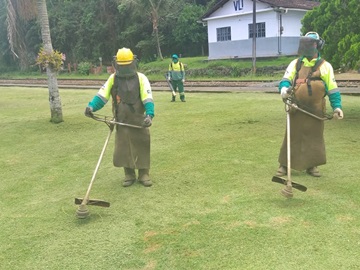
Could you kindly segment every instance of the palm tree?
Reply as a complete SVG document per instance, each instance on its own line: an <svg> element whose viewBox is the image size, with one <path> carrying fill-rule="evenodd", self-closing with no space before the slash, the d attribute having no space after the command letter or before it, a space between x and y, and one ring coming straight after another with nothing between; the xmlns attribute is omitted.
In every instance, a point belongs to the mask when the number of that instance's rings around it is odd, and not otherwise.
<svg viewBox="0 0 360 270"><path fill-rule="evenodd" d="M151 22L154 36L155 36L156 48L159 59L163 60L163 57L161 47L161 35L159 31L160 20L164 16L168 15L170 9L175 7L176 0L121 0L119 6L134 8L136 14L140 14L140 17L144 17L148 18Z"/></svg>
<svg viewBox="0 0 360 270"><path fill-rule="evenodd" d="M7 11L8 37L11 51L17 58L21 58L21 54L16 54L15 48L19 47L20 52L22 42L19 37L16 21L19 14L24 19L28 19L34 16L37 11L38 18L40 22L43 45L45 54L50 56L54 54L51 40L48 16L47 11L46 0L7 0ZM49 100L51 115L50 121L53 123L59 123L63 121L61 101L58 88L56 69L49 65L46 68L48 78ZM17 42L20 46L16 46Z"/></svg>
<svg viewBox="0 0 360 270"><path fill-rule="evenodd" d="M49 65L46 69L48 79L49 99L51 115L51 122L55 123L59 123L63 121L61 101L58 88L57 75L57 71L53 69L53 67ZM41 28L41 33L43 42L44 52L49 55L54 53L51 40L49 24L48 15L47 11L46 0L37 0L37 6L38 18L40 22Z"/></svg>

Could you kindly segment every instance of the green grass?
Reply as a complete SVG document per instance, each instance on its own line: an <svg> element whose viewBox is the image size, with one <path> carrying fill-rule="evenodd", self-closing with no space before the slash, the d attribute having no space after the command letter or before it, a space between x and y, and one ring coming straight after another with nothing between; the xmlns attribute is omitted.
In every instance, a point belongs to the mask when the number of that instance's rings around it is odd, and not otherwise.
<svg viewBox="0 0 360 270"><path fill-rule="evenodd" d="M280 195L281 185L270 182L277 167L277 158L285 130L284 106L277 94L247 93L204 94L187 92L187 103L171 103L169 93L154 92L156 115L151 129L152 143L152 164L151 175L154 187L146 188L137 183L128 188L122 188L123 171L112 166L113 135L89 197L111 202L110 208L89 206L90 216L85 221L75 218L74 198L85 194L108 132L107 126L83 116L86 105L97 90L60 90L65 122L56 125L49 122L50 116L47 89L0 88L1 153L0 164L1 183L0 242L0 269L243 269L358 269L360 265L357 255L360 247L360 191L358 187L359 163L359 96L343 96L345 119L341 121L327 121L325 127L328 163L320 168L323 177L315 179L301 172L293 172L293 180L308 187L308 192L294 191L294 198L289 200ZM110 114L109 104L100 113Z"/></svg>
<svg viewBox="0 0 360 270"><path fill-rule="evenodd" d="M206 57L194 57L190 58L181 58L180 61L184 64L188 79L193 80L260 80L269 79L269 74L263 74L259 72L255 75L250 72L245 72L242 70L252 69L253 64L251 59L236 59L214 60L208 61ZM169 63L172 61L168 58L169 59L160 60L148 63L140 63L140 70L146 74L150 79L155 80L163 79L164 74L167 72ZM294 57L280 57L278 58L259 58L256 62L256 66L258 69L268 67L271 71L271 67L286 67ZM280 79L282 76L285 68L282 68L281 72L270 76L274 79Z"/></svg>
<svg viewBox="0 0 360 270"><path fill-rule="evenodd" d="M221 66L232 67L230 66L236 65L243 68L252 68L252 59L234 59L212 60L209 61L207 57L184 57L179 60L190 67L188 68L205 68ZM282 56L284 57L272 58L258 58L256 62L257 66L261 67L266 66L275 66L287 64L295 57L288 57ZM147 63L142 64L142 66L147 67L160 68L160 69L164 67L164 62L167 63L166 67L168 67L168 63L172 62L170 58L166 58L163 60L159 60Z"/></svg>

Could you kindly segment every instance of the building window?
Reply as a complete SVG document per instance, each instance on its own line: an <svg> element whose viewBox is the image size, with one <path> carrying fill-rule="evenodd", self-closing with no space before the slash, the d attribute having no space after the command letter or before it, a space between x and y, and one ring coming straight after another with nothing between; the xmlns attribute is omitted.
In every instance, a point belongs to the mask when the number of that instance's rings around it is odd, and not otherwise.
<svg viewBox="0 0 360 270"><path fill-rule="evenodd" d="M217 28L217 39L218 43L220 41L231 41L231 28L229 27L225 27L221 28Z"/></svg>
<svg viewBox="0 0 360 270"><path fill-rule="evenodd" d="M256 23L256 35L257 39L259 37L266 37L265 24L265 22L261 22L263 23ZM249 38L253 38L253 24L249 24Z"/></svg>

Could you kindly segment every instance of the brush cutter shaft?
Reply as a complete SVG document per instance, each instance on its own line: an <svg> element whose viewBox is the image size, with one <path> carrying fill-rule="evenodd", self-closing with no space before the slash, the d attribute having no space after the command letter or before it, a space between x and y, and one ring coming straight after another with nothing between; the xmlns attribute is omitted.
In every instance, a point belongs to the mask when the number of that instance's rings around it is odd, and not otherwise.
<svg viewBox="0 0 360 270"><path fill-rule="evenodd" d="M290 106L295 109L300 111L312 117L322 121L329 120L333 119L332 118L332 116L330 117L320 117L307 111L303 109L298 107L296 104L292 103L288 100L286 100L285 103L286 105Z"/></svg>
<svg viewBox="0 0 360 270"><path fill-rule="evenodd" d="M114 117L102 116L103 118L98 117L98 115L93 114L92 117L94 120L106 123L108 125L119 125L126 126L134 128L138 128L140 129L145 127L130 124L118 122L114 121ZM107 118L112 118L112 120L108 120Z"/></svg>
<svg viewBox="0 0 360 270"><path fill-rule="evenodd" d="M288 180L287 182L287 186L291 187L291 161L290 140L290 116L288 104L287 106L286 104L287 108L287 128L287 176Z"/></svg>
<svg viewBox="0 0 360 270"><path fill-rule="evenodd" d="M293 104L287 100L283 99L285 103L287 116L286 121L286 132L287 154L287 180L284 179L280 177L275 176L272 178L272 182L283 184L286 186L281 192L281 194L288 198L292 198L293 196L292 190L293 186L294 188L304 192L308 189L303 185L292 182L291 177L291 148L290 150L291 144L291 139L290 118L290 108ZM283 164L280 165L283 166Z"/></svg>
<svg viewBox="0 0 360 270"><path fill-rule="evenodd" d="M110 138L112 133L112 130L110 129L104 145L102 150L98 161L94 172L88 188L85 196L84 197L83 202L82 200L81 205L86 205L89 200L89 197L92 186L99 168L101 162L106 149Z"/></svg>
<svg viewBox="0 0 360 270"><path fill-rule="evenodd" d="M107 121L107 123L119 125L126 126L134 128L138 128L140 129L145 127L130 124L124 123L114 121L110 120L112 121Z"/></svg>

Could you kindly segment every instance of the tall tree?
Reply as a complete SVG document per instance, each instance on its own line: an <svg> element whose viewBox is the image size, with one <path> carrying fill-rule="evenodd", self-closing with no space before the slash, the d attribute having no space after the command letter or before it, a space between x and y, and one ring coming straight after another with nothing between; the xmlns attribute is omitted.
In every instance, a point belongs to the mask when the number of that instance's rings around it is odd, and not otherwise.
<svg viewBox="0 0 360 270"><path fill-rule="evenodd" d="M43 43L43 52L41 56L44 61L42 62L51 63L46 65L46 70L48 78L49 100L51 115L50 121L54 123L59 123L63 121L61 101L58 89L56 71L56 61L58 64L59 57L58 53L54 52L52 45L47 11L46 0L8 0L7 5L8 21L7 19L8 27L8 34L10 46L14 54L18 57L15 51L15 44L22 44L23 40L19 38L17 24L17 20L22 19L28 19L34 17L37 13L40 24ZM19 13L19 17L15 16Z"/></svg>
<svg viewBox="0 0 360 270"><path fill-rule="evenodd" d="M205 8L199 5L191 4L185 4L183 8L177 17L176 25L174 26L172 31L177 47L181 52L190 56L199 55L199 54L204 55L207 44L207 28L202 25L199 21L201 17L205 12Z"/></svg>
<svg viewBox="0 0 360 270"><path fill-rule="evenodd" d="M120 12L126 10L131 10L135 13L140 14L140 17L144 17L144 13L146 17L152 24L152 30L155 37L156 46L157 54L158 58L162 60L163 58L161 46L162 36L159 29L161 21L163 16L167 16L171 13L172 9L176 9L178 5L175 0L121 0L119 6Z"/></svg>
<svg viewBox="0 0 360 270"><path fill-rule="evenodd" d="M158 2L156 4L154 0L149 0L150 6L151 6L151 10L150 12L153 28L154 33L157 45L157 49L158 55L160 59L163 59L160 42L159 31L158 27L159 25L159 9L163 1L164 0L158 0Z"/></svg>
<svg viewBox="0 0 360 270"><path fill-rule="evenodd" d="M63 121L61 101L58 88L57 75L57 71L54 66L50 65L46 65L46 69L48 80L49 99L51 115L51 122L55 123L59 123ZM41 28L41 32L45 54L51 57L56 56L54 52L51 40L49 22L46 3L46 0L37 0L37 5L38 17L40 22Z"/></svg>
<svg viewBox="0 0 360 270"><path fill-rule="evenodd" d="M67 62L76 63L84 61L88 61L94 64L99 63L99 56L107 63L111 63L112 57L117 50L119 43L117 40L118 35L124 30L124 22L129 20L128 15L121 17L117 9L118 4L116 0L108 0L104 1L94 0L87 0L85 6L83 1L75 1L53 0L48 2L47 6L49 15L49 21L51 30L52 42L55 48L65 53Z"/></svg>

